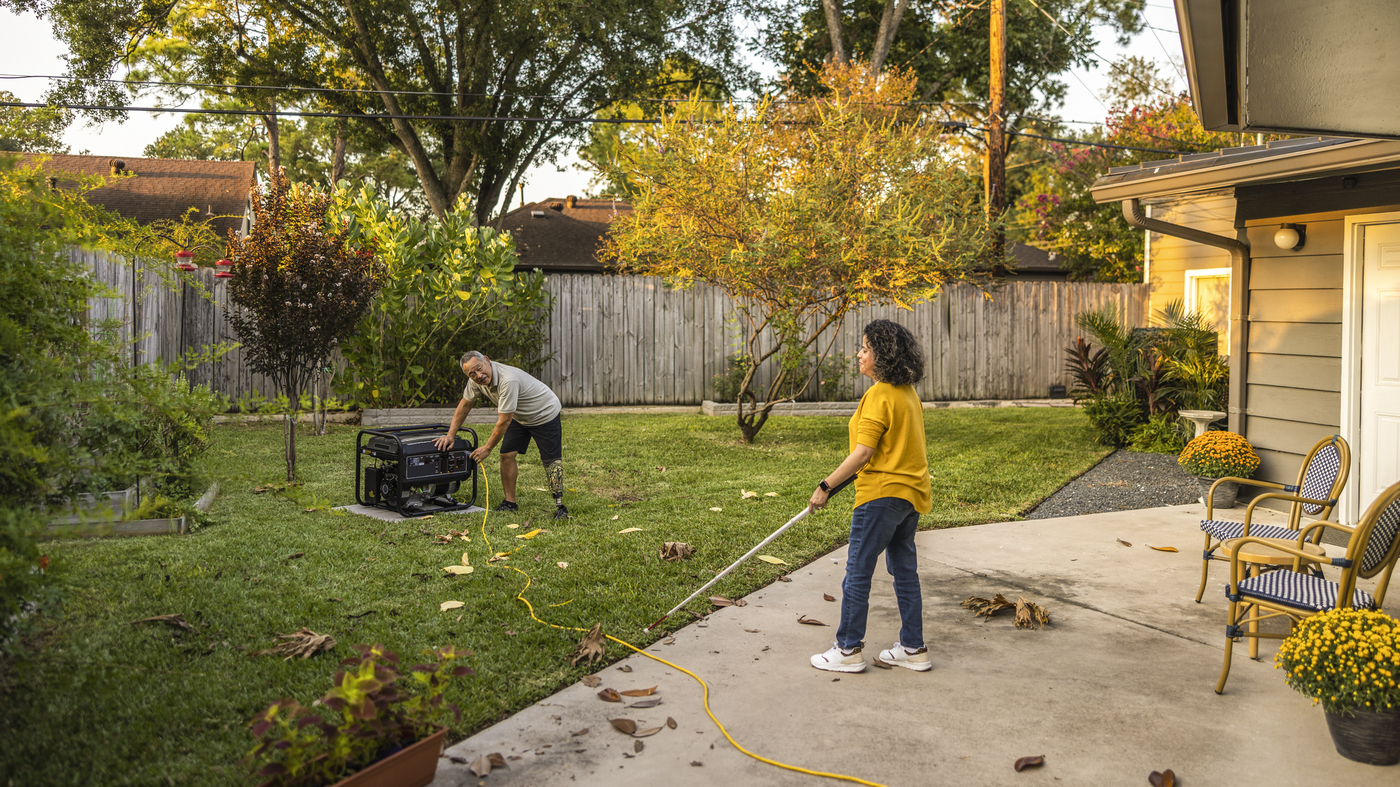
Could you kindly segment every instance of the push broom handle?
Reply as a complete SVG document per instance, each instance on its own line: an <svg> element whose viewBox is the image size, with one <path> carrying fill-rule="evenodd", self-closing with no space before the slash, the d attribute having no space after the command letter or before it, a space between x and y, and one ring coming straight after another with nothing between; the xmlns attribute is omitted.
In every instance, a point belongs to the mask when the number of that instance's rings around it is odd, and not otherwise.
<svg viewBox="0 0 1400 787"><path fill-rule="evenodd" d="M809 505L791 519L784 525L775 531L739 559L644 630L649 631L687 604L743 563L751 558L767 545L810 514L812 510ZM834 496L852 482L856 478L855 474L832 489L828 497Z"/></svg>

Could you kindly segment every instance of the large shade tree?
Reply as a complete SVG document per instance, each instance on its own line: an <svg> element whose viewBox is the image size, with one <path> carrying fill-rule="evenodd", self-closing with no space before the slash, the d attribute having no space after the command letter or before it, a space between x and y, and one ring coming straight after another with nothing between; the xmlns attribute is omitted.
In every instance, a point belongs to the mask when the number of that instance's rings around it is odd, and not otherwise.
<svg viewBox="0 0 1400 787"><path fill-rule="evenodd" d="M37 12L53 21L57 35L70 46L70 71L81 80L66 82L52 97L118 104L128 97L122 90L96 80L111 76L121 65L138 65L157 78L230 86L210 89L271 114L277 108L300 107L351 114L353 123L404 154L410 160L431 210L442 218L467 194L466 204L483 224L509 197L522 174L538 162L549 161L582 135L581 124L532 118L585 117L621 98L634 97L671 57L683 52L730 78L744 73L737 64L736 3L717 0L596 0L589 2L450 0L209 0L199 3L119 3L108 0L0 0L0 6ZM257 86L299 88L273 91L252 89ZM431 116L435 119L390 118L403 115Z"/></svg>
<svg viewBox="0 0 1400 787"><path fill-rule="evenodd" d="M637 186L631 215L616 220L605 252L632 271L660 276L679 286L702 282L717 287L734 299L745 349L746 369L738 394L738 425L744 442L751 442L784 392L803 389L789 378L800 373L808 353L829 349L818 344L856 306L871 301L904 305L935 296L946 282L971 278L974 263L987 255L990 232L977 199L979 185L945 158L941 127L906 105L916 89L915 80L905 72L874 73L866 63L828 64L822 74L824 94L806 101L762 103L749 108L730 107L711 120L700 105L683 105L665 116L636 147L624 149L618 167ZM779 362L766 391L754 391L755 371L770 358Z"/></svg>

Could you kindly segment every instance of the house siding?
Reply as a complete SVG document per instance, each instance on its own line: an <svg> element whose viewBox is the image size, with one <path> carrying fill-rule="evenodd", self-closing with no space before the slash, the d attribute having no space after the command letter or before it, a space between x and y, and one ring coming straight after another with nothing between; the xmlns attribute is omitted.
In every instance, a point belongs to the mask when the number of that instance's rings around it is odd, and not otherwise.
<svg viewBox="0 0 1400 787"><path fill-rule="evenodd" d="M1338 433L1340 422L1342 283L1342 218L1306 222L1305 246L1297 251L1278 249L1272 238L1280 223L1293 223L1287 216L1247 221L1247 230L1251 251L1248 308L1248 358L1245 392L1245 434L1262 458L1256 477L1276 482L1293 483L1306 452L1319 440Z"/></svg>
<svg viewBox="0 0 1400 787"><path fill-rule="evenodd" d="M1229 251L1158 233L1149 233L1149 266L1147 283L1151 285L1149 314L1155 314L1173 300L1186 301L1185 276L1188 271L1231 267ZM1226 191L1186 197L1148 201L1152 218L1232 238L1236 237L1235 220L1236 202L1232 192Z"/></svg>

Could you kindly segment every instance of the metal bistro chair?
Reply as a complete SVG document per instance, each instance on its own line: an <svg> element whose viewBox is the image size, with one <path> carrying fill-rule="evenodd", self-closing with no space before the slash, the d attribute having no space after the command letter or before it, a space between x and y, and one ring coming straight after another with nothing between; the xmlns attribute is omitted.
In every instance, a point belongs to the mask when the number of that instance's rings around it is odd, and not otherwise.
<svg viewBox="0 0 1400 787"><path fill-rule="evenodd" d="M1294 555L1293 570L1278 570L1241 579L1241 547L1248 543L1263 543L1256 537L1242 538L1230 562L1230 579L1225 592L1229 600L1224 663L1215 691L1222 694L1230 670L1233 642L1242 637L1282 639L1287 635L1246 630L1251 614L1263 611L1253 621L1287 616L1293 623L1320 612L1336 608L1379 609L1383 602L1400 547L1400 483L1395 483L1380 494L1355 528L1327 521L1313 522L1297 534L1297 548L1268 544L1274 549ZM1322 532L1327 527L1349 534L1345 558L1330 558L1311 555L1300 549L1312 531ZM1312 574L1298 572L1304 562L1337 566L1343 570L1337 583ZM1373 577L1380 574L1375 595L1356 588L1356 579Z"/></svg>
<svg viewBox="0 0 1400 787"><path fill-rule="evenodd" d="M1214 553L1227 540L1248 537L1292 540L1296 538L1302 513L1324 520L1329 517L1348 478L1351 462L1349 446L1338 434L1317 443L1310 451L1302 464L1296 485L1286 485L1259 480L1228 477L1218 479L1206 497L1206 517L1199 526L1205 535L1201 581L1195 601L1199 604L1205 591L1211 560L1228 560ZM1212 502L1216 484L1229 481L1281 490L1258 495L1248 504L1243 522L1214 519ZM1265 499L1278 499L1291 501L1288 526L1251 524L1254 508ZM1313 543L1320 540L1322 531L1318 530Z"/></svg>

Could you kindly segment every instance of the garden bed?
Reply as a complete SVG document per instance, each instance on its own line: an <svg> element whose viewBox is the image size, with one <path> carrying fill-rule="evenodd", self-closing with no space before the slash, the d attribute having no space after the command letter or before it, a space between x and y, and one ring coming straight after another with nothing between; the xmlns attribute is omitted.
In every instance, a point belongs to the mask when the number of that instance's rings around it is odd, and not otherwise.
<svg viewBox="0 0 1400 787"><path fill-rule="evenodd" d="M84 516L71 516L52 521L47 528L47 533L52 537L82 537L137 536L182 534L187 532L187 517L128 520L121 519L128 509L113 510L113 516L95 519ZM202 512L208 511L219 491L219 482L215 480L195 504L195 508ZM101 509L92 509L92 513L101 514Z"/></svg>

